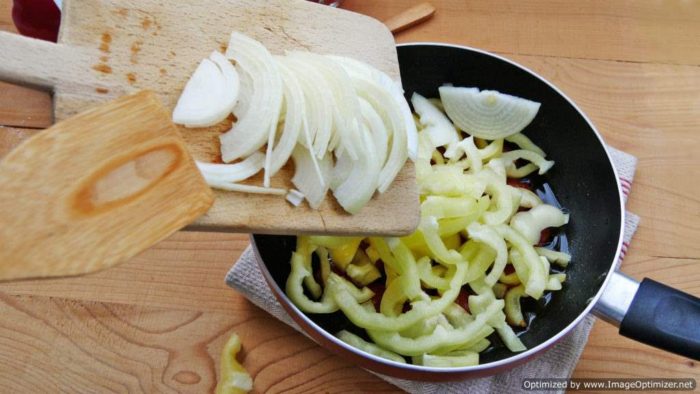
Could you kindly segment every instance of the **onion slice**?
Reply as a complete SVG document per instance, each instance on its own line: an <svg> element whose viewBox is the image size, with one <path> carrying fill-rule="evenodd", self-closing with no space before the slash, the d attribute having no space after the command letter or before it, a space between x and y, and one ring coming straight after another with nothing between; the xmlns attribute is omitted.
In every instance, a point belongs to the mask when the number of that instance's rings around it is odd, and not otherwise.
<svg viewBox="0 0 700 394"><path fill-rule="evenodd" d="M202 60L193 74L188 81L173 112L173 122L188 127L205 127L212 126L224 120L235 106L239 94L240 82L238 73L232 64L219 52L213 51L208 59Z"/></svg>
<svg viewBox="0 0 700 394"><path fill-rule="evenodd" d="M293 206L298 207L303 201L305 197L304 194L295 189L291 189L287 194L286 196L286 200L292 204Z"/></svg>
<svg viewBox="0 0 700 394"><path fill-rule="evenodd" d="M357 152L361 156L356 160L352 161L352 168L347 176L340 185L333 189L333 194L340 205L348 212L352 214L358 213L366 204L370 200L376 189L380 171L381 165L375 158L377 155L375 146L369 131L364 127L362 131L363 149ZM346 153L338 159L339 161L349 155Z"/></svg>
<svg viewBox="0 0 700 394"><path fill-rule="evenodd" d="M540 107L540 103L490 90L480 91L476 88L471 88L447 86L443 86L438 89L446 113L458 128L478 138L492 140L507 137L520 132L534 119Z"/></svg>
<svg viewBox="0 0 700 394"><path fill-rule="evenodd" d="M315 156L305 147L297 145L291 155L295 165L295 173L291 181L296 187L306 198L311 208L318 209L326 194L330 184L329 180L333 165L331 155L326 155L323 159L318 161L319 170L323 176L323 181L317 175L313 157Z"/></svg>
<svg viewBox="0 0 700 394"><path fill-rule="evenodd" d="M413 93L411 100L414 108L420 118L420 122L423 127L423 131L429 138L434 148L439 147L459 142L459 136L456 130L448 118L432 103L429 100L417 93Z"/></svg>
<svg viewBox="0 0 700 394"><path fill-rule="evenodd" d="M360 98L360 106L365 124L370 132L375 146L376 154L375 160L382 166L385 164L388 153L389 133L381 118L375 109L364 99Z"/></svg>
<svg viewBox="0 0 700 394"><path fill-rule="evenodd" d="M255 194L267 194L284 196L288 192L284 189L278 188L271 188L252 185L242 184L227 182L216 180L207 180L207 184L213 188L229 191L250 193Z"/></svg>
<svg viewBox="0 0 700 394"><path fill-rule="evenodd" d="M325 79L333 96L333 101L330 105L333 111L335 134L327 146L314 147L317 157L321 158L326 153L326 149L333 150L339 142L354 160L358 158L357 150L363 148L356 145L359 133L360 107L356 93L349 76L340 64L328 57L307 52L294 51L287 54L291 57L306 63L313 68Z"/></svg>
<svg viewBox="0 0 700 394"><path fill-rule="evenodd" d="M226 53L227 57L236 61L237 65L250 79L252 86L251 98L245 107L245 112L239 112L235 106L233 111L238 120L228 132L220 136L222 155L223 162L228 162L250 155L272 139L276 131L282 99L282 80L273 57L261 43L240 33L233 32ZM268 149L272 149L272 144L268 144Z"/></svg>
<svg viewBox="0 0 700 394"><path fill-rule="evenodd" d="M359 95L371 105L378 113L387 127L387 130L391 130L391 145L386 162L380 171L378 182L378 191L383 194L389 187L405 163L408 156L407 134L405 124L402 117L400 107L392 98L390 93L379 85L366 79L354 78L353 82Z"/></svg>
<svg viewBox="0 0 700 394"><path fill-rule="evenodd" d="M246 179L257 173L264 167L265 155L259 152L256 152L244 160L234 164L220 164L196 162L196 164L206 181L211 180L225 182L238 182Z"/></svg>
<svg viewBox="0 0 700 394"><path fill-rule="evenodd" d="M414 121L412 112L404 96L404 92L399 81L394 81L386 74L370 65L352 58L339 56L330 55L329 57L335 60L344 67L351 77L356 78L364 78L373 81L389 91L395 103L399 106L405 127L407 138L407 145L408 157L413 161L417 160L418 152L418 138L416 125Z"/></svg>
<svg viewBox="0 0 700 394"><path fill-rule="evenodd" d="M331 140L333 131L333 110L330 104L334 102L334 98L330 87L324 78L316 72L314 68L307 63L297 58L285 56L280 58L280 62L291 70L297 78L304 94L306 121L307 126L312 145L305 141L306 137L300 140L302 144L312 149L317 153L325 153ZM322 157L317 155L315 157Z"/></svg>
<svg viewBox="0 0 700 394"><path fill-rule="evenodd" d="M293 72L286 66L279 61L277 65L283 80L284 108L284 125L279 140L271 153L271 160L269 168L265 175L270 177L275 175L291 156L292 152L298 141L303 127L303 122L306 114L304 97L302 88Z"/></svg>

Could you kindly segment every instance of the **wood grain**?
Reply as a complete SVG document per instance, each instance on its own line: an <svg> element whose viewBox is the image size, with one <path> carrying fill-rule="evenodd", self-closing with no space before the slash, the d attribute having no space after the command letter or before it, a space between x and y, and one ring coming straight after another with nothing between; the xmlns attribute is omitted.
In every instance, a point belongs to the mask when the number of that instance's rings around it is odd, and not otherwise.
<svg viewBox="0 0 700 394"><path fill-rule="evenodd" d="M50 93L0 81L0 116L3 125L8 126L31 128L45 128L51 126L53 117L50 111L46 111L52 106L52 101Z"/></svg>
<svg viewBox="0 0 700 394"><path fill-rule="evenodd" d="M7 31L16 32L16 27L15 29L14 23L12 19L12 11L13 1L2 1L0 4L0 31Z"/></svg>
<svg viewBox="0 0 700 394"><path fill-rule="evenodd" d="M248 237L238 234L186 232L178 232L132 259L110 270L86 276L60 279L49 279L0 284L0 291L20 295L38 295L50 297L66 297L78 300L93 300L103 302L215 312L227 312L236 313L250 303L224 284L225 274L248 244Z"/></svg>
<svg viewBox="0 0 700 394"><path fill-rule="evenodd" d="M579 1L574 4L568 1L552 0L523 1L513 0L490 2L471 0L443 0L434 2L437 10L434 18L415 28L407 30L396 37L398 42L427 41L456 43L502 53L566 57L592 59L700 65L700 10L696 2L683 0L653 1L620 0L616 1L596 0ZM389 0L371 2L360 0L346 0L344 7L384 20L421 1Z"/></svg>
<svg viewBox="0 0 700 394"><path fill-rule="evenodd" d="M365 16L300 0L276 0L261 2L254 0L209 0L193 2L188 7L171 7L158 0L129 0L116 3L104 0L66 1L64 3L59 45L0 32L0 52L8 54L0 65L0 77L8 81L22 82L55 90L55 119L63 119L100 102L141 89L155 90L168 109L173 108L186 82L199 62L211 52L226 46L232 30L239 30L263 43L272 53L281 54L289 50L310 50L320 53L332 53L364 60L398 80L399 74L394 39L388 29L378 21ZM361 212L351 216L330 196L316 211L305 204L296 208L279 195L252 195L243 193L217 192L214 206L196 222L192 229L220 231L275 233L387 234L404 235L414 231L419 221L418 198L414 169L409 162L400 172L389 190L375 196ZM210 128L180 130L195 158L207 162L220 160L219 135L231 128L229 120ZM272 178L271 187L292 189L293 165L288 165ZM260 186L263 178L260 174L243 182Z"/></svg>
<svg viewBox="0 0 700 394"><path fill-rule="evenodd" d="M41 392L200 393L212 391L216 383L219 352L232 330L238 333L243 343L242 362L255 380L254 392L267 393L285 391L306 392L351 386L358 392L392 389L387 383L380 383L369 373L360 371L339 357L330 355L306 338L298 338L282 323L269 320L265 312L249 305L239 314L202 312L94 302L81 302L45 297L12 296L0 294L0 314L14 318L0 320L0 379L3 388L19 392Z"/></svg>
<svg viewBox="0 0 700 394"><path fill-rule="evenodd" d="M698 52L688 51L680 61L669 54L677 53L698 22L678 32L675 19L695 18L700 9L697 3L684 2L690 9L678 14L675 9L680 2L578 2L575 8L567 2L536 0L519 5L508 2L493 3L494 13L473 13L474 2L460 2L461 8L452 0L432 0L437 9L436 17L397 36L399 41L436 39L497 49L503 53L530 53L524 49L537 49L536 56L511 56L554 82L584 109L612 145L637 155L640 160L628 208L641 216L642 222L622 267L625 272L639 279L647 276L694 294L700 293L700 253L695 242L698 238L697 218L700 213L697 143L700 91L700 67L649 63L687 63ZM129 261L109 271L80 278L26 282L0 285L0 293L19 301L22 308L45 308L48 323L39 327L64 324L66 320L59 317L67 304L78 310L99 305L130 310L135 315L150 315L148 328L169 325L165 312L184 318L193 312L230 318L233 323L244 320L255 322L243 339L246 367L251 368L249 353L257 353L256 390L282 391L365 392L392 391L392 387L358 368L348 366L256 308L223 284L223 277L248 242L244 235L179 232ZM573 377L700 377L697 363L622 338L608 324L597 322ZM28 352L23 333L0 331L0 358L9 369L0 368L0 387L28 387L27 391L57 391L53 387L72 387L73 381L108 376L123 387L132 387L135 377L123 375L113 378L107 372L119 366L117 362L94 365L99 351L82 344L79 351L88 357L73 359L71 369L58 369L53 359L39 352ZM84 344L85 337L99 337L99 346L111 346L106 327L120 326L118 320L95 320L91 315L77 314L74 320L83 329L64 333L70 343ZM396 0L369 2L346 0L344 4L383 18L413 4ZM650 49L642 38L632 35L635 25L654 25L668 48ZM143 369L163 371L163 360L148 356L136 346L119 351L139 361ZM601 37L601 20L629 30L631 35ZM548 30L559 24L546 9L564 10L572 14L563 31ZM178 338L172 348L186 348L190 344L211 336L214 329L204 329L190 340ZM3 309L1 326L23 318L27 314L17 309ZM208 346L209 358L216 364L224 333ZM137 341L140 334L134 328L120 333L128 341ZM51 106L35 106L35 115L48 114ZM196 356L190 356L187 368L198 372ZM536 44L516 37L540 37ZM587 55L597 60L563 58ZM33 102L17 102L18 107L32 106ZM579 7L593 12L577 14ZM0 6L8 4L10 0L0 0ZM46 371L32 365L48 366ZM445 4L452 15L445 15ZM42 380L30 379L41 374ZM451 27L441 26L451 20Z"/></svg>
<svg viewBox="0 0 700 394"><path fill-rule="evenodd" d="M19 128L0 126L0 159L12 150L24 140L41 131L37 129L29 129Z"/></svg>
<svg viewBox="0 0 700 394"><path fill-rule="evenodd" d="M170 115L152 92L145 92L123 97L70 118L36 134L5 156L0 163L0 217L4 218L0 231L0 280L55 276L78 275L105 269L133 256L188 224L207 210L213 202L213 194L199 172L184 143L170 119Z"/></svg>

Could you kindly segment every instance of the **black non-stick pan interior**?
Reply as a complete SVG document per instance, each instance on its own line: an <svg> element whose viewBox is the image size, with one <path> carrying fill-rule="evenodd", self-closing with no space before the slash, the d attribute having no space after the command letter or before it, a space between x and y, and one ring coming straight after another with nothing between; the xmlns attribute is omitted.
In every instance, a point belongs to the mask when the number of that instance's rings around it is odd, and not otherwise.
<svg viewBox="0 0 700 394"><path fill-rule="evenodd" d="M571 219L565 230L573 260L566 270L567 280L562 291L554 293L546 308L542 309L520 338L529 349L558 334L582 313L592 297L596 295L613 262L621 229L621 209L617 181L603 145L587 121L572 104L547 83L520 67L491 55L459 47L428 44L413 44L398 47L398 52L403 86L408 99L414 91L428 97L438 97L438 87L446 83L463 86L495 90L542 103L538 116L523 132L548 153L548 159L557 162L545 177L562 206L570 211ZM294 237L256 235L254 238L262 258L278 285L283 289L289 270L288 262L295 244ZM314 321L332 333L348 323L341 314L311 317ZM506 358L514 354L502 347L495 347L481 356L481 364Z"/></svg>

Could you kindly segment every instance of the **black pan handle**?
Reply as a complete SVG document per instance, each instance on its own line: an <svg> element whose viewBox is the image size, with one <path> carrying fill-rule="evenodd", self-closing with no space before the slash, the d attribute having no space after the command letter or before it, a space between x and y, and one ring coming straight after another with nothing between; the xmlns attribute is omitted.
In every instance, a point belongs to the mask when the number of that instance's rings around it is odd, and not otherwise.
<svg viewBox="0 0 700 394"><path fill-rule="evenodd" d="M637 292L631 304L620 325L620 334L629 338L700 361L700 299L647 278L645 278L640 284Z"/></svg>
<svg viewBox="0 0 700 394"><path fill-rule="evenodd" d="M700 361L700 299L647 278L640 283L616 271L593 312L607 321L619 326L619 334L649 345Z"/></svg>

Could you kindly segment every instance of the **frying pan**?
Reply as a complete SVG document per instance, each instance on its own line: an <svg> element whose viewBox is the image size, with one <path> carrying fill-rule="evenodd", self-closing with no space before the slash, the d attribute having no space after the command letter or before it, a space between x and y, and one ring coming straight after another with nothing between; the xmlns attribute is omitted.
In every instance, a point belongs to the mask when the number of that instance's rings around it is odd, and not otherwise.
<svg viewBox="0 0 700 394"><path fill-rule="evenodd" d="M586 116L557 88L530 70L503 58L471 48L439 44L420 43L400 45L398 51L402 81L407 97L416 91L426 97L438 97L438 87L445 83L495 90L541 102L540 112L524 132L557 163L546 177L561 205L570 211L571 220L565 229L573 262L566 269L567 278L563 290L554 293L548 305L540 310L537 317L520 337L529 350L514 354L503 347L495 347L480 355L481 364L477 366L446 369L400 364L370 355L345 344L331 335L350 324L340 312L329 315L305 315L291 303L282 290L290 269L289 261L295 246L295 237L255 235L251 238L264 274L279 301L302 328L319 343L349 358L364 367L384 374L407 379L432 380L461 379L489 375L507 370L534 357L566 335L590 312L618 326L622 335L698 360L700 356L700 299L647 279L639 283L614 269L620 254L624 224L624 207L618 178L600 135Z"/></svg>

